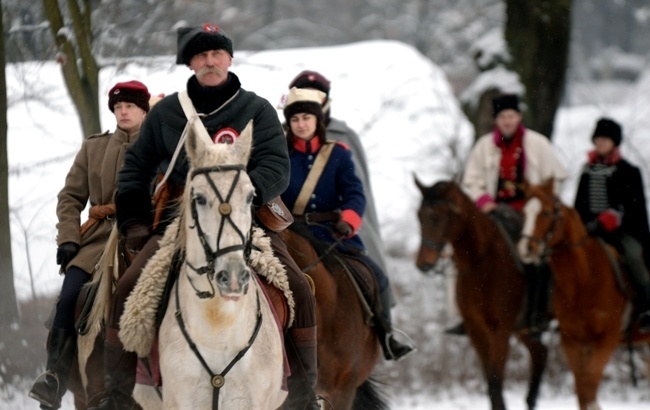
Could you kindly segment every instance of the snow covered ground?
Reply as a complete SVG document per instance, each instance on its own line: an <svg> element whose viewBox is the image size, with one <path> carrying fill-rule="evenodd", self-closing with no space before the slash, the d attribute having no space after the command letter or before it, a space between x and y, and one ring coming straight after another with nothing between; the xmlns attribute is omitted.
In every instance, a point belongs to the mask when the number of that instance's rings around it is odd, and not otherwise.
<svg viewBox="0 0 650 410"><path fill-rule="evenodd" d="M473 352L465 340L444 337L441 332L449 318L445 309L445 278L424 277L414 268L413 255L419 243L419 230L415 213L420 197L413 183L413 172L428 184L457 173L459 164L472 143L471 127L461 112L442 71L408 45L390 41L373 41L333 47L271 51L252 53L236 51L232 71L239 75L244 88L258 93L276 105L287 90L288 82L303 69L319 70L332 81L333 116L344 120L359 132L366 149L384 239L390 258L390 275L400 302L394 313L397 325L419 341L419 353L397 364L387 363L380 366L396 409L489 409L484 387ZM57 66L52 63L8 66L10 195L15 286L20 299L57 293L62 282L55 261L56 197L81 141L80 128ZM623 154L642 167L646 186L650 180L650 69L637 84L619 84L615 87L592 84L576 85L572 92L582 94L581 104L560 109L553 141L571 176L561 195L570 204L596 119L607 114L624 124ZM114 129L114 120L106 107L106 93L115 82L136 79L146 83L152 94L170 94L183 88L191 72L184 66L174 66L172 56L135 61L103 69L99 80L103 129ZM650 389L647 375L636 390L628 387L619 362L610 366L600 397L604 409L650 409ZM577 409L567 369L560 369L543 387L538 409ZM0 410L37 408L26 395L30 381L22 385L0 388ZM506 397L510 409L524 409L524 388L521 382L506 384ZM446 381L435 386L425 368ZM67 397L64 409L72 409L71 399ZM526 369L516 368L511 373L526 374Z"/></svg>

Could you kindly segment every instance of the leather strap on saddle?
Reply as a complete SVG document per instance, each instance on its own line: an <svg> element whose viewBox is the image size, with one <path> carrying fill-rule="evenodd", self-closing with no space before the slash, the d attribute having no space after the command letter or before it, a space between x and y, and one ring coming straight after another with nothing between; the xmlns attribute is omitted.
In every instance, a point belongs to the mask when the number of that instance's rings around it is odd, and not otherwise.
<svg viewBox="0 0 650 410"><path fill-rule="evenodd" d="M115 204L109 204L105 205L93 205L89 210L89 219L83 223L80 227L80 236L82 236L93 226L100 220L106 219L115 215L116 211Z"/></svg>
<svg viewBox="0 0 650 410"><path fill-rule="evenodd" d="M335 145L335 141L327 141L321 148L307 177L295 202L292 210L292 214L297 215L303 215L308 202L319 180L332 152Z"/></svg>

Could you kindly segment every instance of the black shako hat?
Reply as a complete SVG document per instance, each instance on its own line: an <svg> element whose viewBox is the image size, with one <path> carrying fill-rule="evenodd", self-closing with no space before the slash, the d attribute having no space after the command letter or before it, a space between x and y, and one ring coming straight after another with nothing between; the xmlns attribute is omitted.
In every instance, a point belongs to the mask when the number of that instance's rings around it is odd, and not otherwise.
<svg viewBox="0 0 650 410"><path fill-rule="evenodd" d="M493 113L494 118L502 111L508 109L512 109L520 113L519 103L519 99L517 95L513 94L502 94L497 96L492 99Z"/></svg>
<svg viewBox="0 0 650 410"><path fill-rule="evenodd" d="M201 27L181 27L177 29L177 53L176 64L180 64L188 65L191 60L195 55L208 50L226 50L232 57L234 53L232 40L226 34L226 33L217 26L212 24L206 24Z"/></svg>
<svg viewBox="0 0 650 410"><path fill-rule="evenodd" d="M607 137L613 140L615 146L619 146L622 141L622 127L618 123L611 119L607 118L602 118L598 120L595 129L592 136L592 141L597 137Z"/></svg>

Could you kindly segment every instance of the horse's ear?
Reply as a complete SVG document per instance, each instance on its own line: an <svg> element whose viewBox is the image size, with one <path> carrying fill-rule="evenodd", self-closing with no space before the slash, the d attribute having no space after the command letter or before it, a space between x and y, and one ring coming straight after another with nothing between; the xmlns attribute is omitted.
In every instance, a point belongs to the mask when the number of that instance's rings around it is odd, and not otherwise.
<svg viewBox="0 0 650 410"><path fill-rule="evenodd" d="M252 147L253 133L253 120L250 120L244 129L234 143L234 147L237 151L239 159L240 157L243 164L246 164L248 161Z"/></svg>
<svg viewBox="0 0 650 410"><path fill-rule="evenodd" d="M419 190L424 194L425 190L426 190L426 186L420 181L415 173L413 173L414 181Z"/></svg>
<svg viewBox="0 0 650 410"><path fill-rule="evenodd" d="M188 131L188 134L185 143L186 154L190 160L194 159L195 160L199 158L207 149L208 145L212 145L212 141L211 141L195 131L195 127L191 127Z"/></svg>

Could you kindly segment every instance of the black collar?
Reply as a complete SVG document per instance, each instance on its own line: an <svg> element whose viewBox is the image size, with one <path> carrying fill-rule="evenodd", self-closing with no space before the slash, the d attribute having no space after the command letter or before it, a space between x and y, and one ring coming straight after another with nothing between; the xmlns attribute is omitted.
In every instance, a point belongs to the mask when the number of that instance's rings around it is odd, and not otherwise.
<svg viewBox="0 0 650 410"><path fill-rule="evenodd" d="M187 87L188 94L197 112L203 114L207 114L215 110L221 106L227 101L234 96L237 91L242 87L237 76L233 73L229 71L226 83L220 86L212 87L205 87L200 85L195 75L188 80Z"/></svg>

